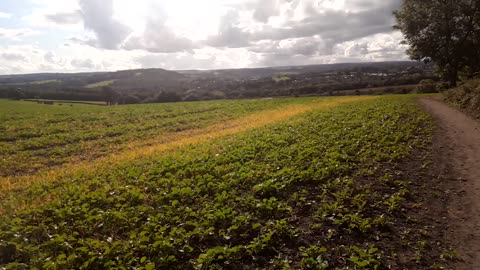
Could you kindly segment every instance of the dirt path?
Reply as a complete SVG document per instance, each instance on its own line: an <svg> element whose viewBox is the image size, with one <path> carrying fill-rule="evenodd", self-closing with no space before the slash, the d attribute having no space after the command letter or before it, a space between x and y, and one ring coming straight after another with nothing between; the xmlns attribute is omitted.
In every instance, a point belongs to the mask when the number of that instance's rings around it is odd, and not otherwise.
<svg viewBox="0 0 480 270"><path fill-rule="evenodd" d="M460 261L454 269L480 269L480 123L436 98L424 98L419 101L423 106L436 120L437 126L434 136L433 160L434 176L440 179L444 179L448 200L445 204L447 208L448 217L441 217L448 219L449 229L445 234L446 241L452 244L459 252Z"/></svg>

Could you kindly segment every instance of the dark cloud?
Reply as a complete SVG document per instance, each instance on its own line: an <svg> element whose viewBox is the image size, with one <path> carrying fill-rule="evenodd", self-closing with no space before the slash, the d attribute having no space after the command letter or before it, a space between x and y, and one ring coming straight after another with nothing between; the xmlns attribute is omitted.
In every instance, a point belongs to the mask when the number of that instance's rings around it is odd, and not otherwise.
<svg viewBox="0 0 480 270"><path fill-rule="evenodd" d="M250 45L252 41L252 34L243 30L239 26L239 16L238 11L234 11L230 11L221 18L219 25L218 33L215 35L208 38L205 43L206 45L214 47L222 47L235 48L246 47Z"/></svg>
<svg viewBox="0 0 480 270"><path fill-rule="evenodd" d="M77 11L52 14L46 15L45 18L49 21L58 24L77 24L82 22L82 15L78 9Z"/></svg>
<svg viewBox="0 0 480 270"><path fill-rule="evenodd" d="M345 10L326 10L319 7L317 1L300 1L298 0L289 2L290 14L294 14L292 10L300 9L306 17L301 20L295 20L289 17L286 23L281 27L274 27L265 23L260 30L254 31L248 31L240 28L238 18L240 10L232 10L222 18L220 27L217 35L209 38L206 43L211 46L220 47L247 47L254 42L262 41L266 40L277 41L295 38L301 38L319 36L323 39L336 43L340 43L372 35L391 31L394 22L392 12L399 4L400 0L365 0L347 2ZM257 14L257 10L253 13L253 17L259 21L267 22L268 18L274 15L279 15L274 12L268 12L268 7L279 3L268 1L259 1L260 10Z"/></svg>
<svg viewBox="0 0 480 270"><path fill-rule="evenodd" d="M96 36L96 39L86 43L94 44L98 47L108 49L117 49L120 45L128 36L131 32L131 29L113 18L114 13L112 0L104 0L100 1L96 0L79 0L79 4L80 6L85 28L94 32Z"/></svg>
<svg viewBox="0 0 480 270"><path fill-rule="evenodd" d="M339 11L332 10L326 11L304 19L298 22L291 22L289 27L281 28L271 28L261 32L257 33L252 37L259 40L265 39L280 40L288 38L297 38L318 35L326 39L331 39L337 42L343 42L375 34L391 31L393 23L393 18L391 14L392 10L381 8L373 8L369 10L354 13L350 13L343 10Z"/></svg>

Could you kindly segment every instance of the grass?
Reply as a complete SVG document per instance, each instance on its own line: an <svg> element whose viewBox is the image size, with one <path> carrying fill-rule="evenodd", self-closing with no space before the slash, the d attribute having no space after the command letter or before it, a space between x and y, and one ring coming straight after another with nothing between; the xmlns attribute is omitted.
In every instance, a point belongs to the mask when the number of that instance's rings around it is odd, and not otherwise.
<svg viewBox="0 0 480 270"><path fill-rule="evenodd" d="M427 149L430 139L430 118L418 109L413 96L359 97L226 101L116 107L91 107L56 111L12 101L9 114L19 122L11 122L1 127L21 126L37 131L53 118L64 126L78 116L83 120L71 125L70 134L83 133L87 126L80 126L83 121L93 126L105 117L116 125L135 124L127 133L134 133L117 142L101 142L112 147L117 143L124 145L113 153L91 161L92 167L68 163L61 167L50 169L53 174L31 174L33 181L24 185L20 179L29 176L8 176L19 181L15 188L1 190L3 214L0 218L0 266L13 269L95 269L100 268L151 269L385 269L404 251L417 261L409 268L428 269L433 261L426 261L439 247L429 243L427 228L419 225L404 210L407 203L415 203L411 180L401 170L399 165L412 155L414 149ZM152 121L171 128L184 120L180 130L158 128L156 136L139 130ZM89 154L94 148L83 153Z"/></svg>
<svg viewBox="0 0 480 270"><path fill-rule="evenodd" d="M116 81L114 80L106 80L108 81L103 81L91 84L85 86L85 88L93 89L94 88L98 88L111 85Z"/></svg>

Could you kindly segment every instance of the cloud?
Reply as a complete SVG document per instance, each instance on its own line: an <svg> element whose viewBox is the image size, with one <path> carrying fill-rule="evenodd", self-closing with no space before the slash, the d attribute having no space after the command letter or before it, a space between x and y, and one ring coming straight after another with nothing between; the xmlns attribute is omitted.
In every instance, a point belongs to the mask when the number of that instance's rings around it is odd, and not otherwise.
<svg viewBox="0 0 480 270"><path fill-rule="evenodd" d="M122 48L130 50L140 49L155 53L172 53L186 51L196 48L196 44L189 39L175 34L172 30L167 27L163 18L156 18L158 19L150 18L147 23L144 32L140 35L134 36L129 39Z"/></svg>
<svg viewBox="0 0 480 270"><path fill-rule="evenodd" d="M198 3L190 0L161 1L149 0L124 1L120 0L31 0L32 7L22 19L28 25L18 29L0 28L0 57L2 61L0 72L7 70L14 72L57 71L112 70L143 67L161 67L171 69L183 69L198 68L202 69L315 64L342 62L405 60L405 46L400 44L402 37L400 33L391 31L394 20L391 12L401 4L401 0L206 0ZM43 34L32 47L7 47L24 43L23 39L39 33ZM24 55L25 61L6 60L3 54L10 59ZM0 12L0 18L6 18L12 15Z"/></svg>
<svg viewBox="0 0 480 270"><path fill-rule="evenodd" d="M54 63L55 61L55 56L53 52L50 51L46 53L45 52L44 57L45 61L46 61L50 63Z"/></svg>
<svg viewBox="0 0 480 270"><path fill-rule="evenodd" d="M319 55L327 55L332 53L332 50L335 44L332 40L328 40L322 39L317 36L310 37L287 39L279 41L262 41L258 42L253 46L248 49L250 50L259 53L281 54L284 55L302 55L306 56Z"/></svg>
<svg viewBox="0 0 480 270"><path fill-rule="evenodd" d="M241 26L240 19L241 10L231 10L222 18L218 33L207 40L207 45L221 47L237 47L248 46L253 42L265 40L274 40L278 41L287 39L317 36L340 43L375 34L391 31L393 23L392 11L398 6L399 0L365 0L357 2L353 1L344 3L345 9L339 9L335 3L340 1L321 1L319 5L316 1L304 1L294 0L280 3L273 0L257 1L257 7L251 16L257 21L257 25ZM278 21L278 25L267 23L269 18ZM247 5L248 9L253 7Z"/></svg>
<svg viewBox="0 0 480 270"><path fill-rule="evenodd" d="M190 39L175 32L175 29L168 25L169 16L162 4L152 4L149 5L147 17L143 31L138 32L131 36L121 48L128 50L143 50L154 53L173 53L189 51L199 46Z"/></svg>
<svg viewBox="0 0 480 270"><path fill-rule="evenodd" d="M134 58L135 62L139 64L143 68L148 68L159 67L167 69L179 69L183 70L192 69L219 69L243 67L252 66L258 61L256 53L253 53L244 48L223 50L214 48L205 48L203 49L197 49L190 52L172 53L150 53L140 56Z"/></svg>
<svg viewBox="0 0 480 270"><path fill-rule="evenodd" d="M54 50L47 50L43 49L37 45L33 44L29 45L12 45L3 47L0 44L0 59L2 64L0 66L0 74L10 74L48 72L75 72L94 71L132 69L139 68L139 64L134 62L134 58L146 54L139 52L129 52L114 50L101 50L90 46L75 44L68 46L61 46Z"/></svg>
<svg viewBox="0 0 480 270"><path fill-rule="evenodd" d="M277 0L265 0L261 1L257 1L256 5L253 8L254 12L253 13L253 18L258 21L260 22L267 23L270 17L271 17L278 14L279 10L279 4Z"/></svg>
<svg viewBox="0 0 480 270"><path fill-rule="evenodd" d="M30 28L34 28L36 29L40 28L51 31L67 31L72 33L75 31L82 30L82 23L83 21L79 9L78 0L29 0L32 4L32 10L28 11L29 13L19 18L24 22L28 24Z"/></svg>
<svg viewBox="0 0 480 270"><path fill-rule="evenodd" d="M11 61L25 61L27 60L25 56L21 54L17 53L13 53L3 52L5 53L0 53L0 57L4 59L4 60Z"/></svg>
<svg viewBox="0 0 480 270"><path fill-rule="evenodd" d="M212 68L216 66L216 60L214 56L202 59L197 59L193 54L187 53L163 54L164 53L157 54L149 54L142 56L137 57L133 60L140 64L142 68L159 68L157 67L168 69L191 69L195 68L202 67Z"/></svg>
<svg viewBox="0 0 480 270"><path fill-rule="evenodd" d="M353 43L349 45L348 45L346 49L344 51L344 55L348 57L357 57L366 55L369 52L367 43Z"/></svg>
<svg viewBox="0 0 480 270"><path fill-rule="evenodd" d="M83 69L89 69L91 70L95 68L95 65L91 59L75 59L71 60L71 65L76 68Z"/></svg>
<svg viewBox="0 0 480 270"><path fill-rule="evenodd" d="M2 39L2 38L16 41L20 41L23 38L34 35L40 33L37 31L33 30L29 28L22 28L12 29L4 28L0 28L0 39Z"/></svg>
<svg viewBox="0 0 480 270"><path fill-rule="evenodd" d="M76 11L68 12L64 12L52 14L49 14L45 15L46 20L53 23L65 25L63 24L78 24L82 22L82 15L79 10Z"/></svg>
<svg viewBox="0 0 480 270"><path fill-rule="evenodd" d="M231 10L222 17L219 24L218 34L208 37L205 43L206 45L214 47L222 47L235 48L246 47L250 45L252 40L252 34L244 30L239 26L240 22L240 16L238 12Z"/></svg>
<svg viewBox="0 0 480 270"><path fill-rule="evenodd" d="M3 12L0 12L0 19L7 19L12 17L12 14Z"/></svg>
<svg viewBox="0 0 480 270"><path fill-rule="evenodd" d="M85 28L94 32L96 37L96 39L90 41L89 43L94 44L100 48L109 49L117 49L128 36L131 32L131 29L114 18L113 0L105 0L101 1L95 0L79 0L80 12L83 18Z"/></svg>

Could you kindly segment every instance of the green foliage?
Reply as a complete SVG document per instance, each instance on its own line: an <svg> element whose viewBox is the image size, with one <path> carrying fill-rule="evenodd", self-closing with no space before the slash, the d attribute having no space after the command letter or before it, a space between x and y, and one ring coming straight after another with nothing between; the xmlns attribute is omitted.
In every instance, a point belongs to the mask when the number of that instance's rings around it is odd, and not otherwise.
<svg viewBox="0 0 480 270"><path fill-rule="evenodd" d="M379 269L387 268L386 259L395 255L388 238L396 220L405 221L404 215L398 211L407 196L410 185L395 174L388 175L384 164L394 164L407 158L415 148L424 147L428 140L423 125L430 119L419 111L410 96L391 96L336 106L336 109L311 111L288 121L153 157L134 161L91 174L72 175L74 181L34 186L23 196L42 197L46 191L56 200L0 217L0 251L6 254L0 262L0 267L26 269L103 269L107 268L140 269ZM200 105L185 107L139 107L147 111L163 108L165 114L178 115L178 110L190 110ZM98 117L103 114L103 108L96 111ZM226 103L202 104L207 107ZM117 110L107 110L111 116ZM373 243L383 243L382 248ZM156 118L153 112L148 118Z"/></svg>
<svg viewBox="0 0 480 270"><path fill-rule="evenodd" d="M409 46L407 52L412 59L424 61L428 62L432 61L437 65L440 72L445 80L449 81L450 86L456 86L459 71L467 68L471 73L480 71L480 66L479 62L480 56L479 44L480 30L480 6L479 1L459 1L455 0L435 1L413 0L403 0L401 8L395 12L397 22L396 29L401 30L405 37L405 41Z"/></svg>
<svg viewBox="0 0 480 270"><path fill-rule="evenodd" d="M444 93L446 98L449 102L466 111L473 116L480 119L480 80L476 80L471 80L466 82L457 88L451 89Z"/></svg>
<svg viewBox="0 0 480 270"><path fill-rule="evenodd" d="M282 107L293 104L299 104L311 101L306 99L295 100L281 99L268 100L199 102L176 104L148 104L143 105L106 107L77 104L69 106L48 106L27 102L0 100L0 167L0 176L19 174L33 173L40 169L57 166L76 160L81 160L100 157L116 152L128 149L130 143L141 145L153 139L161 143L166 136L179 132L203 128L221 121L228 121L254 112Z"/></svg>
<svg viewBox="0 0 480 270"><path fill-rule="evenodd" d="M416 89L418 93L437 93L437 85L433 80L427 79L429 80L422 80L419 84Z"/></svg>

